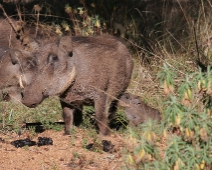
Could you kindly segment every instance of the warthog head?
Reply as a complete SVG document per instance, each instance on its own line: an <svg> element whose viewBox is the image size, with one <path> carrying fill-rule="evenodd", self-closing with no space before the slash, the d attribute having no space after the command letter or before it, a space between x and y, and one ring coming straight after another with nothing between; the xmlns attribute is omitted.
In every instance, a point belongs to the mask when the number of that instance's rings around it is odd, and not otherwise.
<svg viewBox="0 0 212 170"><path fill-rule="evenodd" d="M15 102L20 102L21 98L21 94L20 93L24 86L30 83L36 64L35 58L31 57L31 53L26 52L26 51L22 52L19 50L14 49L10 49L6 47L1 47L0 50L0 90L4 93L8 93L10 97L11 100Z"/></svg>
<svg viewBox="0 0 212 170"><path fill-rule="evenodd" d="M46 97L55 95L59 95L63 93L71 84L74 80L75 76L75 68L74 63L70 62L68 58L72 57L72 41L70 36L64 36L58 40L58 42L51 42L45 45L38 44L38 52L35 54L38 61L38 67L34 73L33 82L28 86L26 88L23 93L25 97L23 98L22 102L26 105L30 107L35 107L43 101ZM25 100L25 98L30 98L30 100Z"/></svg>
<svg viewBox="0 0 212 170"><path fill-rule="evenodd" d="M0 18L0 33L1 31L0 40L0 61L1 59L0 68L0 80L1 78L0 86L0 90L3 90L3 92L9 94L10 98L16 95L16 99L21 99L20 87L22 87L30 83L36 72L38 61L43 62L41 60L42 54L41 52L45 43L50 38L45 35L47 34L56 38L56 37L53 31L43 33L43 30L39 29L37 36L35 36L36 28L34 27L30 27L22 23L22 21L16 21L11 18L6 17L8 19ZM49 57L54 61L55 57ZM39 40L43 42L39 43Z"/></svg>
<svg viewBox="0 0 212 170"><path fill-rule="evenodd" d="M0 95L5 94L9 94L9 99L11 99L15 102L20 101L21 98L20 91L23 86L27 84L32 80L30 79L33 74L33 69L36 64L35 58L33 57L33 53L32 53L28 51L24 50L24 47L20 39L19 40L20 36L14 31L18 26L18 25L16 21L8 18L9 20L3 19L5 18L0 18L0 81L0 91L1 91ZM14 28L10 25L12 24L15 28Z"/></svg>
<svg viewBox="0 0 212 170"><path fill-rule="evenodd" d="M130 125L133 126L137 125L144 122L148 119L151 118L151 119L160 121L161 120L161 116L159 111L149 106L142 101L141 101L140 97L129 93L125 93L125 94L121 96L119 103L119 105L125 107L125 110L126 116L130 122Z"/></svg>

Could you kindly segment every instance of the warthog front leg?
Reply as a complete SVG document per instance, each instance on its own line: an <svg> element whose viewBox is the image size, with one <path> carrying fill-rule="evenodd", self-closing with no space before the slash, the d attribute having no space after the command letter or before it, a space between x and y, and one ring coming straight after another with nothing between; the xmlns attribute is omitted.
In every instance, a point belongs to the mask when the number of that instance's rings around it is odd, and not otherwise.
<svg viewBox="0 0 212 170"><path fill-rule="evenodd" d="M79 125L82 121L82 106L78 105L80 106L74 106L61 101L61 104L63 112L62 114L65 124L65 134L70 134L71 128L72 130L73 125Z"/></svg>

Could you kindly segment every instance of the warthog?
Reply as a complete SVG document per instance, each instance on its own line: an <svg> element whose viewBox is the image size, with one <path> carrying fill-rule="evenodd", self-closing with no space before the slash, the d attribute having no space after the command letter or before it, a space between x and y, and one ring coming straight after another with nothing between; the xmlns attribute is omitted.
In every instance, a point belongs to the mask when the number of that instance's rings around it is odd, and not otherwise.
<svg viewBox="0 0 212 170"><path fill-rule="evenodd" d="M59 95L63 112L63 116L65 123L65 133L70 133L70 130L73 124L74 114L81 114L83 104L95 105L95 118L101 134L107 135L109 131L108 125L108 117L112 117L114 114L116 109L115 104L116 99L124 92L128 85L130 80L133 66L132 58L126 47L119 41L115 38L110 36L82 37L75 37L65 36L59 40L61 41L51 43L39 48L39 55L43 57L38 58L38 66L35 75L31 84L24 89L22 103L29 107L35 107L43 101L46 97L54 95Z"/></svg>
<svg viewBox="0 0 212 170"><path fill-rule="evenodd" d="M159 111L149 106L142 101L140 100L139 96L134 95L129 93L125 93L127 94L122 95L119 102L119 105L125 107L125 110L126 116L129 121L130 126L135 126L146 121L146 120L150 118L156 120L160 121L161 120L161 116Z"/></svg>
<svg viewBox="0 0 212 170"><path fill-rule="evenodd" d="M33 70L35 67L36 63L32 57L31 58L31 54L26 52L23 54L20 50L10 49L7 47L0 47L0 93L1 96L4 93L8 93L9 95L8 97L14 102L16 103L21 101L21 90L25 84L27 84L31 81L30 79L32 76Z"/></svg>
<svg viewBox="0 0 212 170"><path fill-rule="evenodd" d="M17 35L9 23L6 19L0 18L0 72L0 96L4 93L8 93L10 99L15 102L20 101L21 97L20 93L21 89L20 85L22 86L30 82L30 78L32 77L33 73L33 68L35 68L36 63L35 59L29 51L24 50L24 47ZM16 21L15 21L11 19L10 21L17 27Z"/></svg>

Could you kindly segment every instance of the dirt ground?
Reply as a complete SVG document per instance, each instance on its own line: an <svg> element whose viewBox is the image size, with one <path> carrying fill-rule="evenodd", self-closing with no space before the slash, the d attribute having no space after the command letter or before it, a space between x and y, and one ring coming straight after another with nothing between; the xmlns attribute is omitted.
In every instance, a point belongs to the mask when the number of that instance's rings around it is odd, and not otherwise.
<svg viewBox="0 0 212 170"><path fill-rule="evenodd" d="M106 140L111 141L114 148L109 152L104 152L101 147L98 149L92 151L84 148L89 144L94 142L91 136L88 135L88 131L84 129L77 128L76 132L71 135L64 135L64 132L62 131L47 130L41 133L35 134L33 135L26 131L19 137L16 133L12 133L0 134L1 141L0 142L0 169L3 170L41 170L51 169L60 170L68 170L72 169L77 170L85 169L88 170L114 170L119 169L123 164L123 159L122 154L124 146L124 137L119 134L111 134ZM47 145L38 147L37 145L28 147L17 148L10 143L15 140L24 139L28 137L30 137L30 139L37 142L39 137L48 137L53 139L53 145Z"/></svg>

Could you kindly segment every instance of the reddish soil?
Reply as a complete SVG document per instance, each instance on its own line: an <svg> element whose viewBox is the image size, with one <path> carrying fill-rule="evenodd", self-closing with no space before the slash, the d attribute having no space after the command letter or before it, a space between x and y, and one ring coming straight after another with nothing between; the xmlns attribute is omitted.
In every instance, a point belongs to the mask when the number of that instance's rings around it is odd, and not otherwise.
<svg viewBox="0 0 212 170"><path fill-rule="evenodd" d="M0 169L3 170L41 170L51 169L62 170L71 170L69 169L79 170L83 169L90 170L114 170L119 169L123 165L123 161L122 152L124 145L124 137L119 134L113 134L109 136L106 140L111 141L114 147L110 152L104 152L101 147L94 151L87 150L85 147L87 145L94 142L92 138L88 135L88 130L77 128L76 132L71 135L64 135L63 131L59 131L47 130L42 133L37 134L33 136L26 130L20 137L15 133L0 134L0 138L4 140L0 142ZM26 138L30 136L30 139L37 142L39 137L48 137L53 139L53 145L23 147L21 148L17 148L11 144L12 141ZM86 141L86 145L82 143Z"/></svg>

